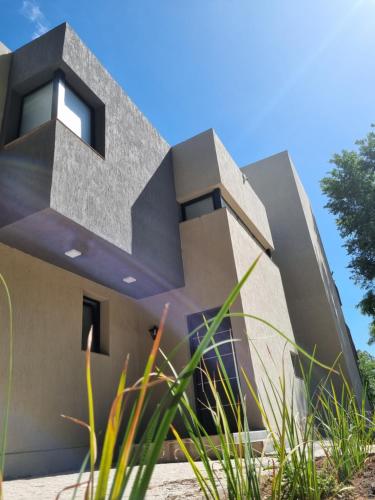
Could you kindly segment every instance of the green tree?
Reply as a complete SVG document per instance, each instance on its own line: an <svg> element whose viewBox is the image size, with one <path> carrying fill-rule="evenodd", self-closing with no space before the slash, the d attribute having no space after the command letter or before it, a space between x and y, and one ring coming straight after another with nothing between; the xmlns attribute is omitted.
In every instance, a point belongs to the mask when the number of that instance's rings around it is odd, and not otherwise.
<svg viewBox="0 0 375 500"><path fill-rule="evenodd" d="M373 408L375 408L375 357L366 351L362 351L358 350L358 360L359 368L362 380L365 387L366 387L368 399Z"/></svg>
<svg viewBox="0 0 375 500"><path fill-rule="evenodd" d="M372 319L370 326L370 335L369 344L375 343L375 132L371 131L365 138L356 142L358 147L357 151L343 151L339 154L335 154L330 161L335 166L321 182L322 191L328 198L327 208L335 215L337 224L340 234L345 241L344 245L351 259L349 265L354 281L365 290L364 297L358 305L363 314L369 315Z"/></svg>

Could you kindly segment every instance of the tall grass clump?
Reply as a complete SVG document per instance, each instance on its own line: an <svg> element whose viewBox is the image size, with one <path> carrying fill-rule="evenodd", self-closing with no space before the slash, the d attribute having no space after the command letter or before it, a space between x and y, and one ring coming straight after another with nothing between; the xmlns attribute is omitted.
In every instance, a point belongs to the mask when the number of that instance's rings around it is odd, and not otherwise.
<svg viewBox="0 0 375 500"><path fill-rule="evenodd" d="M174 434L193 470L206 498L221 498L218 486L218 478L213 472L213 459L219 465L220 471L225 480L221 487L228 499L261 499L264 482L261 475L265 473L271 474L270 496L274 499L307 499L316 500L322 498L334 489L335 483L334 478L329 467L319 468L315 458L314 442L316 438L315 423L315 413L312 409L312 405L306 405L308 411L302 415L295 409L293 394L288 394L287 388L288 382L283 368L281 377L276 381L271 378L263 360L260 358L266 378L263 384L265 401L261 399L246 372L242 370L249 394L242 395L236 400L217 346L213 345L218 359L218 381L213 381L207 370L200 368L210 388L212 397L203 402L213 419L216 436L210 436L198 420L193 407L185 396L180 407L180 411L191 442L204 467L205 476L194 461L192 455L175 429ZM251 435L246 416L246 400L249 396L254 399L269 433L275 454L270 467L268 458L255 456L252 448ZM304 387L307 397L314 364L323 365L309 355L309 371L304 374ZM229 424L229 417L236 427L236 433Z"/></svg>
<svg viewBox="0 0 375 500"><path fill-rule="evenodd" d="M158 330L141 377L130 384L128 374L129 358L125 359L106 425L102 447L98 451L94 399L94 389L91 374L91 353L92 331L89 335L85 360L86 376L88 423L72 417L64 417L85 428L89 435L89 448L76 483L59 493L71 490L73 500L80 488L85 488L85 500L119 500L125 496L131 500L140 500L145 497L153 471L168 433L172 432L191 466L205 498L218 500L224 496L230 500L263 499L264 481L263 474L268 472L270 497L274 500L283 499L318 500L337 490L337 483L349 480L363 465L374 437L374 420L366 413L365 398L359 406L350 387L345 380L339 396L330 378L336 371L320 362L289 339L285 334L263 319L253 315L229 312L242 288L258 264L258 257L243 278L233 290L216 316L190 332L185 341L204 327L206 332L186 366L178 372L173 365L173 358L181 343L167 356L160 348L169 306L164 309ZM270 377L265 360L260 357L265 377L261 398L246 371L242 370L245 386L236 395L219 352L220 342L215 342L215 334L225 317L248 317L267 326L297 350L309 361L309 368L303 374L307 409L302 415L295 407L292 382L288 380L282 367L280 379L275 380ZM247 398L253 399L269 432L269 438L273 445L274 455L270 460L253 452L247 416ZM5 288L9 314L9 364L0 452L0 500L2 500L2 487L11 391L13 352L13 337L12 306L9 290L0 273L0 282ZM202 402L212 418L215 436L210 435L200 421L187 395L187 389L195 370L201 370L210 390L210 397ZM310 397L312 372L315 365L325 369L328 375L320 386L313 401ZM172 422L179 413L195 452L194 456ZM218 361L214 378L205 365L203 356L211 350L215 351ZM320 440L326 456L323 468L316 460L314 443ZM164 386L164 391L156 406L151 404L152 388L158 385ZM201 465L196 464L196 455L200 459Z"/></svg>
<svg viewBox="0 0 375 500"><path fill-rule="evenodd" d="M219 363L217 373L218 379L214 380L205 367L200 367L209 386L213 399L202 402L210 414L214 425L215 435L210 435L199 421L193 407L185 396L180 407L180 413L195 451L203 465L205 476L196 465L192 456L176 429L172 430L184 454L191 465L205 497L217 500L223 496L223 489L230 500L255 499L260 499L260 477L261 471L260 462L256 460L250 442L250 431L246 415L246 406L241 395L236 399L226 371L218 353ZM224 480L220 480L214 470L213 466L214 462ZM233 423L235 423L236 433L233 432Z"/></svg>
<svg viewBox="0 0 375 500"><path fill-rule="evenodd" d="M214 420L217 437L209 436L198 420L192 406L184 400L182 413L188 434L203 465L206 475L199 469L178 433L174 432L187 459L192 466L206 498L220 499L218 478L213 472L213 459L218 463L225 481L220 485L228 499L261 499L266 489L269 498L295 500L318 500L331 497L347 489L349 480L364 466L375 438L374 415L367 414L365 397L358 403L353 391L342 374L335 369L336 362L320 381L311 396L315 352L306 367L300 364L301 382L306 400L305 410L302 414L295 406L293 382L286 379L284 367L279 379L275 380L270 377L264 360L259 357L266 375L263 384L263 398L261 398L244 369L242 373L250 396L254 399L269 433L274 452L272 456L256 458L252 450L250 433L247 427L245 398L242 394L238 401L233 399L229 382L218 353L221 391L205 369L204 375L208 381L213 397L205 403ZM237 434L233 434L228 424L227 406L236 418ZM339 398L332 377L339 381L342 388ZM291 395L286 389L292 387ZM264 479L268 472L268 482Z"/></svg>
<svg viewBox="0 0 375 500"><path fill-rule="evenodd" d="M9 326L8 339L8 362L7 379L4 385L5 389L4 406L2 427L0 433L0 500L3 500L3 490L2 486L4 474L5 460L5 456L7 444L8 425L11 400L11 394L13 370L13 310L10 292L6 282L2 274L0 272L0 285L4 288L7 304Z"/></svg>
<svg viewBox="0 0 375 500"><path fill-rule="evenodd" d="M247 385L262 415L266 426L270 431L270 436L277 461L277 466L272 479L272 499L287 498L293 500L318 500L330 495L337 487L334 475L331 467L326 465L322 466L316 461L316 409L310 397L310 391L314 361L310 360L306 371L300 362L300 372L302 377L301 384L306 403L303 413L295 407L294 391L296 390L295 381L287 380L283 365L281 375L278 381L274 381L269 375L263 360L261 359L267 383L263 383L265 401L258 397L248 377L244 374ZM292 387L291 394L286 393L288 384ZM269 408L268 413L264 408Z"/></svg>
<svg viewBox="0 0 375 500"><path fill-rule="evenodd" d="M67 489L73 489L75 495L79 487L86 486L85 499L100 500L104 499L117 500L123 497L125 493L130 500L139 500L144 498L156 463L169 430L183 398L194 371L197 367L203 354L210 344L220 324L237 297L242 287L256 267L260 255L230 294L217 315L208 326L207 331L190 360L183 369L172 377L165 375L163 371L156 368L156 361L164 328L168 306L164 310L160 325L142 377L132 385L127 385L127 362L121 374L116 395L109 414L100 462L96 463L97 458L94 401L91 379L90 352L91 334L89 336L86 358L86 373L89 423L85 423L70 417L74 422L87 428L90 435L90 446L89 455L90 473L87 481L79 481ZM140 440L135 448L137 436L150 396L150 388L158 384L165 384L167 388L164 395L150 416L144 424L144 430ZM129 394L135 395L135 401L129 402ZM110 469L114 464L114 476L110 476ZM119 451L115 458L116 447ZM137 470L133 468L138 464Z"/></svg>
<svg viewBox="0 0 375 500"><path fill-rule="evenodd" d="M342 382L341 391L338 392L332 380L322 386L319 392L317 417L320 441L328 460L337 471L337 479L340 483L344 483L351 479L364 465L375 437L375 416L370 414L366 407L366 397L364 392L359 402L342 372L340 378Z"/></svg>

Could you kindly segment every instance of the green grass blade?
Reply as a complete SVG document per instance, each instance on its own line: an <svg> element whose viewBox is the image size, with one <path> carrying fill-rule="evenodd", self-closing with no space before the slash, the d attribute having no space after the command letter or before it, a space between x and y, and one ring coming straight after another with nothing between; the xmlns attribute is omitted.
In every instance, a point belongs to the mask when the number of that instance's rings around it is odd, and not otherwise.
<svg viewBox="0 0 375 500"><path fill-rule="evenodd" d="M88 337L86 353L86 382L87 386L88 408L89 419L90 439L90 480L88 490L90 497L93 498L94 480L94 473L96 458L96 442L95 425L94 408L93 393L91 371L91 347L92 343L93 327L91 327Z"/></svg>
<svg viewBox="0 0 375 500"><path fill-rule="evenodd" d="M169 406L164 413L154 437L154 441L150 447L148 455L148 466L139 469L135 480L135 484L129 498L131 500L138 500L144 497L152 475L152 471L160 453L163 442L175 415L181 399L186 390L193 372L198 365L203 352L208 346L226 314L237 298L241 289L254 270L262 254L256 259L239 283L234 288L216 316L212 322L206 334L203 338L189 362L179 375L179 383L176 387L176 391Z"/></svg>
<svg viewBox="0 0 375 500"><path fill-rule="evenodd" d="M124 390L126 386L126 382L128 367L129 355L126 360L125 365L121 373L116 395L116 397L112 405L107 425L99 471L98 481L95 494L95 500L102 500L106 495L109 475L113 460L114 450L121 420L122 407L122 403L124 396Z"/></svg>
<svg viewBox="0 0 375 500"><path fill-rule="evenodd" d="M11 400L11 394L13 371L13 310L10 292L6 282L2 274L0 272L0 282L5 291L7 302L9 318L9 341L8 364L8 377L6 387L6 394L4 412L2 429L1 434L0 457L0 500L3 498L2 490L2 481L4 476L5 456L7 445L8 425Z"/></svg>
<svg viewBox="0 0 375 500"><path fill-rule="evenodd" d="M80 469L76 484L78 485L74 488L73 494L71 500L75 500L78 490L78 486L81 482L82 476L84 472L85 471L90 458L90 451L88 451L84 459Z"/></svg>

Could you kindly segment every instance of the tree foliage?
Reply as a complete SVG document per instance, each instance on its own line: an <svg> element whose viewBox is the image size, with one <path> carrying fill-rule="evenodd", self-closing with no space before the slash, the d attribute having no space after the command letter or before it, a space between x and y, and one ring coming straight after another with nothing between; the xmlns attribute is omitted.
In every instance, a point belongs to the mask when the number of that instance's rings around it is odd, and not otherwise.
<svg viewBox="0 0 375 500"><path fill-rule="evenodd" d="M366 388L367 392L368 399L373 408L375 408L375 357L368 352L359 350L358 353L359 368L363 383Z"/></svg>
<svg viewBox="0 0 375 500"><path fill-rule="evenodd" d="M334 167L321 182L323 193L329 198L326 207L336 216L336 221L340 234L345 241L344 245L351 259L349 265L354 281L365 290L364 297L358 305L363 313L371 317L370 334L369 344L375 343L375 133L373 129L365 138L356 142L358 147L357 151L343 151L339 154L335 154L331 160Z"/></svg>

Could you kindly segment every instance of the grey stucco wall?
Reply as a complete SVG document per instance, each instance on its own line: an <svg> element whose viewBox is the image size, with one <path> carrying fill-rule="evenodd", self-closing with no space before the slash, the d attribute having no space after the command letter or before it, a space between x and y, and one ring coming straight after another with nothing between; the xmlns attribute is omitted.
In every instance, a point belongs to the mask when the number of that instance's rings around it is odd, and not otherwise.
<svg viewBox="0 0 375 500"><path fill-rule="evenodd" d="M0 152L0 185L10 187L7 172L12 164L15 177L11 192L16 193L19 179L23 174L22 164L34 161L34 151L38 151L36 168L30 170L26 189L22 192L29 209L27 213L15 212L10 201L3 200L4 209L8 214L1 224L4 225L48 207L122 251L128 263L134 258L135 271L140 269L159 284L159 291L183 285L181 251L178 225L180 212L175 193L170 147L68 25L64 24L14 52L8 96L3 143L12 143ZM54 133L40 141L40 129L33 130L23 138L16 139L22 95L50 79L56 69L63 69L68 84L94 109L97 128L103 128L102 133L96 136L99 153L86 144L59 121L41 127L51 127ZM46 197L44 184L37 172L49 165L49 191ZM56 262L55 256L51 255L50 262ZM28 250L33 255L33 247Z"/></svg>
<svg viewBox="0 0 375 500"><path fill-rule="evenodd" d="M62 54L64 35L64 25L61 25L29 43L12 52L12 61L9 79L9 83L5 114L4 129L0 144L6 144L16 139L18 135L18 131L22 100L22 96L30 92L51 79L55 70L61 66Z"/></svg>
<svg viewBox="0 0 375 500"><path fill-rule="evenodd" d="M50 196L54 148L55 128L55 122L49 122L34 131L33 135L26 135L11 143L0 150L0 240L1 238L1 228L15 223L20 220L48 207L50 203Z"/></svg>
<svg viewBox="0 0 375 500"><path fill-rule="evenodd" d="M11 60L11 55L10 51L4 44L0 42L0 137L1 133L4 111L7 93L9 73Z"/></svg>

